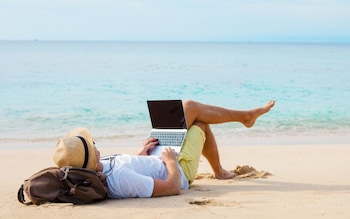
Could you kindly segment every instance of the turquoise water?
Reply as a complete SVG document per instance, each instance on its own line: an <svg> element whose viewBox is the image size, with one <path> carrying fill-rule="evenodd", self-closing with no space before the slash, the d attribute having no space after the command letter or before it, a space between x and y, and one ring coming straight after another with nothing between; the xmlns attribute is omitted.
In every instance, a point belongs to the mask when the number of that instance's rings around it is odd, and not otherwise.
<svg viewBox="0 0 350 219"><path fill-rule="evenodd" d="M17 141L54 141L71 128L77 126L87 126L97 139L112 139L147 135L150 125L146 103L146 99L192 99L211 104L238 109L248 109L263 105L270 99L276 99L276 106L270 113L262 117L252 129L245 129L239 124L214 125L214 130L218 135L271 136L288 136L316 134L346 136L350 128L350 44L333 44L229 43L152 43L114 42L0 41L0 95L1 99L0 114L0 142Z"/></svg>

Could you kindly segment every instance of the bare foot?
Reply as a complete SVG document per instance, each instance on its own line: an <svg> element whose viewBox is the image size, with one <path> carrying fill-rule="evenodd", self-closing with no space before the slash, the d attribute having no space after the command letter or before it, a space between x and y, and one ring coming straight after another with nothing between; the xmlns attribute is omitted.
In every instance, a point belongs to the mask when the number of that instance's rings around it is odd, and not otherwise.
<svg viewBox="0 0 350 219"><path fill-rule="evenodd" d="M259 108L253 109L248 111L245 119L242 123L247 127L249 128L253 126L254 125L257 118L266 113L270 111L271 108L275 105L275 101L273 100L271 100L263 106Z"/></svg>
<svg viewBox="0 0 350 219"><path fill-rule="evenodd" d="M231 179L235 177L235 174L228 171L224 169L223 168L220 174L218 174L214 173L214 177L217 179L223 180L227 179Z"/></svg>

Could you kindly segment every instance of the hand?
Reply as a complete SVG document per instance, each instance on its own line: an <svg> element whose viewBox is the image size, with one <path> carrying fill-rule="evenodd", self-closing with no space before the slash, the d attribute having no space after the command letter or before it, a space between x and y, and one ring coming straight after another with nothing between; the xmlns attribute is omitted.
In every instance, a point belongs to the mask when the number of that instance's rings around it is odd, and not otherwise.
<svg viewBox="0 0 350 219"><path fill-rule="evenodd" d="M167 165L168 162L176 161L177 154L176 153L174 149L169 148L165 148L162 152L161 157L162 155L163 162Z"/></svg>
<svg viewBox="0 0 350 219"><path fill-rule="evenodd" d="M149 155L149 152L157 145L159 144L158 139L154 138L147 138L143 143L141 147L141 149L138 154L139 155Z"/></svg>

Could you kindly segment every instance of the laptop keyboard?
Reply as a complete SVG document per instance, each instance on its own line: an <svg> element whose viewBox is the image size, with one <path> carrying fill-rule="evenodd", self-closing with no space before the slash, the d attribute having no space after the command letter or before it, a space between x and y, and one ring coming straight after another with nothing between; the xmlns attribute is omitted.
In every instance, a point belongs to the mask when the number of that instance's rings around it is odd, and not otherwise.
<svg viewBox="0 0 350 219"><path fill-rule="evenodd" d="M157 138L160 146L181 146L186 133L184 132L162 132L152 131L150 137L152 137Z"/></svg>

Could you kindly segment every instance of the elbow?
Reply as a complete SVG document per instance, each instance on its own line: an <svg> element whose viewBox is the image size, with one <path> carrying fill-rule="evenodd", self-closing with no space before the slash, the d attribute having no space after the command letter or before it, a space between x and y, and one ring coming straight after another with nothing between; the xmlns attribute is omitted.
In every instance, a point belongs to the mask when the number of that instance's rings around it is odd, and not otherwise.
<svg viewBox="0 0 350 219"><path fill-rule="evenodd" d="M178 184L173 186L173 191L171 192L175 195L180 195L181 191L181 186L182 185Z"/></svg>
<svg viewBox="0 0 350 219"><path fill-rule="evenodd" d="M155 183L152 195L152 197L167 196L175 195L179 195L181 192L181 184L180 180L154 180Z"/></svg>
<svg viewBox="0 0 350 219"><path fill-rule="evenodd" d="M175 183L174 181L174 192L177 196L178 195L180 194L182 189L180 177L178 180L177 179Z"/></svg>

